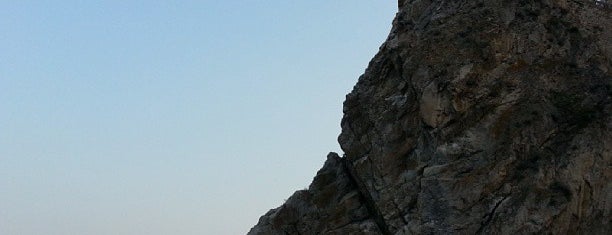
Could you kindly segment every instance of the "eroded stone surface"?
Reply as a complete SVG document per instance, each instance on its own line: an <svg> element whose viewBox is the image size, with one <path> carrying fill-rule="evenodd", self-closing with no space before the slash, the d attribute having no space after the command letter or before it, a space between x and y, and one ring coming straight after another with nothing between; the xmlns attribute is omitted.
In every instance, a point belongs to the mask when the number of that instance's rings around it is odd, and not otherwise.
<svg viewBox="0 0 612 235"><path fill-rule="evenodd" d="M389 37L344 102L344 116L339 141L346 156L329 158L307 191L299 191L282 206L263 216L249 234L509 234L554 233L605 234L612 230L612 26L612 11L605 1L533 0L494 0L484 1L402 0Z"/></svg>
<svg viewBox="0 0 612 235"><path fill-rule="evenodd" d="M261 217L258 225L251 230L248 234L365 234L380 234L380 230L372 218L355 184L350 177L345 166L345 160L340 158L336 153L330 153L324 166L319 171L308 189L295 192L281 207L271 210L265 215Z"/></svg>

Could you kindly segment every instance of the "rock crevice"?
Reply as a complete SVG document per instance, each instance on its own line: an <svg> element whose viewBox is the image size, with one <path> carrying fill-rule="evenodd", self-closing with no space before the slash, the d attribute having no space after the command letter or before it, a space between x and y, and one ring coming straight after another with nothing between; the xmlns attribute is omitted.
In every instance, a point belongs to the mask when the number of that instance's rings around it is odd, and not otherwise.
<svg viewBox="0 0 612 235"><path fill-rule="evenodd" d="M353 185L355 185L356 189L359 193L362 200L369 213L378 226L378 228L383 235L390 235L392 234L389 229L383 217L383 215L376 206L375 201L371 198L370 194L367 190L362 181L358 180L360 179L355 176L355 173L350 164L346 159L342 159L344 169L347 173L348 178Z"/></svg>

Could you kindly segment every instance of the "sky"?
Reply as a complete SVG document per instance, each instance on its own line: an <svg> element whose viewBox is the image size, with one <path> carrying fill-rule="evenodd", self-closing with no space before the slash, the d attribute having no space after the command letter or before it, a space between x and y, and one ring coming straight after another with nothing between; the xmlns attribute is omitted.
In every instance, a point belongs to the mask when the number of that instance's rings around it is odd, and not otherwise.
<svg viewBox="0 0 612 235"><path fill-rule="evenodd" d="M346 1L311 0L307 1L153 1L1 0L0 5L0 235L80 235L245 234L265 212L282 204L293 192L307 187L330 151L341 152L337 142L342 114L342 102L388 34L397 5L395 1L362 0Z"/></svg>

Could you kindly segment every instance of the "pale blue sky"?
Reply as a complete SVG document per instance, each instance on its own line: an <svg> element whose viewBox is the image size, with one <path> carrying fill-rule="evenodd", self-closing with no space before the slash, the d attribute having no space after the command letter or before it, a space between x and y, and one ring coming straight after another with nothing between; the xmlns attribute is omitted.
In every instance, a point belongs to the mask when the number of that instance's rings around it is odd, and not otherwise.
<svg viewBox="0 0 612 235"><path fill-rule="evenodd" d="M357 1L151 1L78 1L74 0L48 1L0 1L0 234L7 235L245 234L268 209L278 206L294 191L306 187L323 163L328 151L340 151L337 140L342 112L342 102L388 33L396 8L396 1L361 0Z"/></svg>

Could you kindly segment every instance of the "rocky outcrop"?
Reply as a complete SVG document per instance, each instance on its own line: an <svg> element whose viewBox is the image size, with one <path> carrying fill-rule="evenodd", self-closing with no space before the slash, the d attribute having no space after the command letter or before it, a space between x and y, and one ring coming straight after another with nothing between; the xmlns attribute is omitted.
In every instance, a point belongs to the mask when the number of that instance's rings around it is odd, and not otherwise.
<svg viewBox="0 0 612 235"><path fill-rule="evenodd" d="M339 143L346 154L341 158L332 153L307 190L298 191L281 206L265 214L248 234L513 234L552 233L609 234L612 228L612 10L607 1L579 0L400 0L392 31L344 103L344 115Z"/></svg>
<svg viewBox="0 0 612 235"><path fill-rule="evenodd" d="M281 207L271 210L261 218L258 225L250 231L250 234L380 234L381 230L375 223L376 218L372 216L368 208L375 205L367 205L354 180L347 170L346 159L340 157L334 153L329 153L323 167L317 174L308 189L295 192Z"/></svg>

